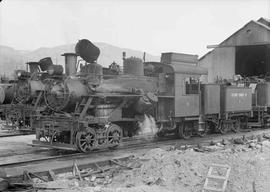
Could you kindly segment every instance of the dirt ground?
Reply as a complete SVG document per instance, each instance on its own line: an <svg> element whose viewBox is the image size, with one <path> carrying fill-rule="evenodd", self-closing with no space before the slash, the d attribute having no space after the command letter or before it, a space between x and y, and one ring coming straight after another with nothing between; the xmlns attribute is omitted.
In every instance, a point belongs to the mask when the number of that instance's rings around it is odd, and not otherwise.
<svg viewBox="0 0 270 192"><path fill-rule="evenodd" d="M95 174L85 177L81 182L77 179L67 179L68 174L59 175L57 180L46 185L53 188L56 187L63 188L55 191L69 191L75 192L79 191L112 192L136 192L140 191L145 192L162 192L166 191L197 192L202 191L206 176L208 172L209 168L212 164L218 164L229 165L231 169L226 190L226 192L268 192L270 188L270 142L268 138L261 141L261 138L254 138L248 141L244 139L235 140L230 143L215 143L211 146L185 149L183 146L172 146L164 148L155 148L142 155L136 156L128 161L116 166L108 171L103 171L103 173ZM208 183L213 186L219 186L223 182L210 182ZM214 174L221 175L226 172L220 169Z"/></svg>

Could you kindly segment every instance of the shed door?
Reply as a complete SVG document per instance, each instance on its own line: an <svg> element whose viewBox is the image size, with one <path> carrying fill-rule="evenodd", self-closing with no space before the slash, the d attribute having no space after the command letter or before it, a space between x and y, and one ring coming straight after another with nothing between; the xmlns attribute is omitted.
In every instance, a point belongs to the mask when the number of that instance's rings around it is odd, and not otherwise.
<svg viewBox="0 0 270 192"><path fill-rule="evenodd" d="M236 53L235 70L235 74L239 74L243 76L254 76L265 75L266 73L270 73L270 45L255 45L253 46L242 46L236 47Z"/></svg>

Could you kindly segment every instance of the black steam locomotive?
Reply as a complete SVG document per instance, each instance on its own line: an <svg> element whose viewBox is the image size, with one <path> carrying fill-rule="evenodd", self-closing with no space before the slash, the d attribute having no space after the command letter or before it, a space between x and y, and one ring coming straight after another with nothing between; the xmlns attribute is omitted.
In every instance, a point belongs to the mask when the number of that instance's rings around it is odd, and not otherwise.
<svg viewBox="0 0 270 192"><path fill-rule="evenodd" d="M197 58L193 55L169 53L162 53L161 62L144 62L140 59L133 57L127 58L123 54L123 72L118 71L119 67L104 68L96 62L100 52L98 48L89 41L84 39L76 43L75 53L62 54L65 58L65 75L62 68L49 62L39 62L39 68L44 67L43 71L37 70L37 64L32 70L30 77L26 76L23 80L26 86L21 86L17 81L16 86L27 87L22 89L23 94L16 94L21 96L25 95L16 106L25 105L30 106L31 127L35 128L37 139L33 141L33 145L44 146L63 149L71 149L86 152L106 147L113 148L119 145L123 137L137 135L141 130L141 123L149 117L155 120L156 130L151 130L161 137L167 134L176 134L182 138L187 139L194 135L202 136L208 132L213 131L224 133L228 131L236 131L247 126L268 128L270 124L269 112L270 104L270 82L238 82L209 84L201 83L200 79L202 75L207 75L207 70L197 66ZM79 55L82 59L78 60Z"/></svg>
<svg viewBox="0 0 270 192"><path fill-rule="evenodd" d="M7 124L19 129L21 131L29 131L34 130L33 123L33 116L40 114L46 111L48 112L48 107L45 102L44 97L45 88L48 83L53 79L60 78L64 78L63 69L62 65L53 65L51 58L45 58L37 62L28 62L27 64L30 69L29 71L21 70L15 70L15 80L5 84L0 84L0 104L0 116Z"/></svg>

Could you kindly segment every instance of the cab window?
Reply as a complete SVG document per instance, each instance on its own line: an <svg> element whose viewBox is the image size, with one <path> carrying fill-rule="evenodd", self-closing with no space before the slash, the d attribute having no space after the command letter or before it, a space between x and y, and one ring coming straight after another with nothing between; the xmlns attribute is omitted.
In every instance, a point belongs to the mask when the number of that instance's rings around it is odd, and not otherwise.
<svg viewBox="0 0 270 192"><path fill-rule="evenodd" d="M192 77L188 77L190 78L185 78L185 91L186 95L193 94L199 94L199 79L194 78Z"/></svg>

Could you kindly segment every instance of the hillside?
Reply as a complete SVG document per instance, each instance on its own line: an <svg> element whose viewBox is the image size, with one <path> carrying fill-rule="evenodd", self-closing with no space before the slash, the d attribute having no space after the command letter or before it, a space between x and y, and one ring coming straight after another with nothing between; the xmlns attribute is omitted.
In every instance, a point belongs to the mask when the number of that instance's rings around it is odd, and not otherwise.
<svg viewBox="0 0 270 192"><path fill-rule="evenodd" d="M0 75L4 74L10 76L12 75L15 69L25 69L25 63L28 61L37 61L45 57L51 57L55 64L64 64L64 58L60 55L66 52L74 52L75 44L68 44L49 48L45 48L43 47L32 51L16 50L10 47L0 45ZM118 47L105 43L98 42L94 44L99 47L101 52L100 57L99 55L98 63L104 66L108 66L110 64L114 61L122 65L122 52L125 51L127 55L127 57L134 56L142 58L144 53L141 51ZM159 61L161 57L151 55L146 53L146 61Z"/></svg>

